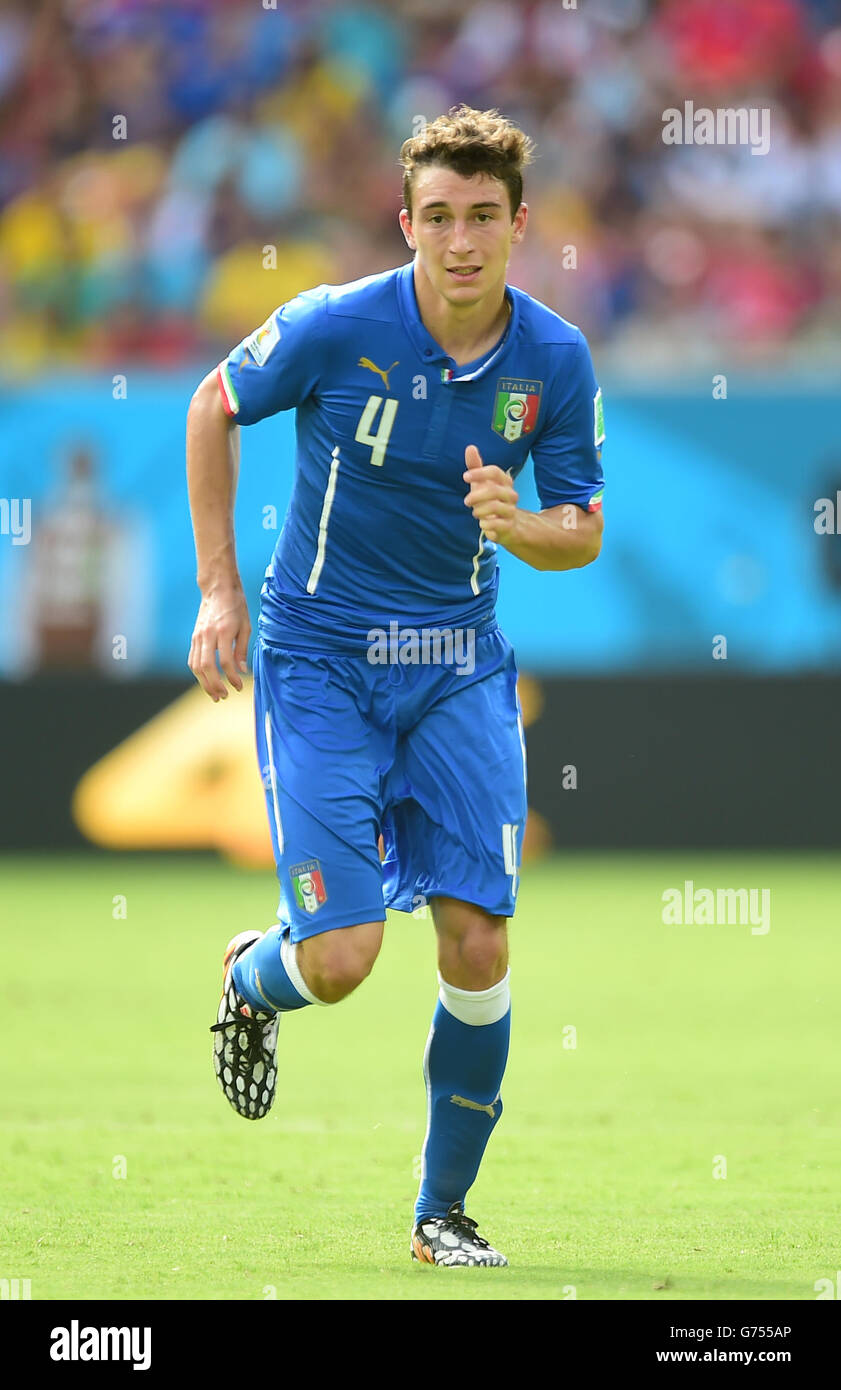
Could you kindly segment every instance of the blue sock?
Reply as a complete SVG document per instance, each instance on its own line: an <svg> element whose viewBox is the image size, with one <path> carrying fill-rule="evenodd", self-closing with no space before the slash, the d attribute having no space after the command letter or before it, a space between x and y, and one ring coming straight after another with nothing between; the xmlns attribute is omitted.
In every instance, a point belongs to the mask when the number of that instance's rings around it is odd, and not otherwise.
<svg viewBox="0 0 841 1390"><path fill-rule="evenodd" d="M238 958L233 967L232 976L235 987L253 1009L260 1012L285 1012L299 1009L311 1004L322 1004L307 987L296 961L296 945L291 942L288 927L269 931Z"/></svg>
<svg viewBox="0 0 841 1390"><path fill-rule="evenodd" d="M422 1155L420 1188L415 1208L415 1223L432 1216L443 1217L454 1202L464 1203L467 1192L475 1180L488 1140L502 1112L500 1089L507 1059L510 1033L509 971L500 982L487 991L465 991L449 985L439 977L440 989L424 1060L429 1119Z"/></svg>

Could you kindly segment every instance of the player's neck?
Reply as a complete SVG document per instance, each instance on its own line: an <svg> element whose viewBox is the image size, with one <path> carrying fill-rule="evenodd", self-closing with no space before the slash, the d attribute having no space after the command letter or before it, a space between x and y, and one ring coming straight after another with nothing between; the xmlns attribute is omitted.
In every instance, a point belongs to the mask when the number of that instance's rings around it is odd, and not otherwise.
<svg viewBox="0 0 841 1390"><path fill-rule="evenodd" d="M414 271L414 286L421 319L428 332L458 366L473 361L491 348L502 335L510 315L510 305L505 293L505 282L501 283L497 290L473 304L462 306L449 304L435 289L416 263Z"/></svg>

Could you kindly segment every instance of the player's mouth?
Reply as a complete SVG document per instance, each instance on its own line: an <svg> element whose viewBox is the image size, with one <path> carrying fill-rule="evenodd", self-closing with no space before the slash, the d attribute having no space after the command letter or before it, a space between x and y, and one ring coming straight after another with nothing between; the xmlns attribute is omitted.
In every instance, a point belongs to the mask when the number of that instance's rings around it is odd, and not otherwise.
<svg viewBox="0 0 841 1390"><path fill-rule="evenodd" d="M459 283L469 284L474 282L478 277L481 271L481 266L474 266L456 267L448 267L447 272L450 278Z"/></svg>

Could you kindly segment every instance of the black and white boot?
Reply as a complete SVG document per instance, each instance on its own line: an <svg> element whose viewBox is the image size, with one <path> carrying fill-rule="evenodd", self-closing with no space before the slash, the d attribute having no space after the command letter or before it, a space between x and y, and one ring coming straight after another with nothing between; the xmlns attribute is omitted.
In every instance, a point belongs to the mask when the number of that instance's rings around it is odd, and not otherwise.
<svg viewBox="0 0 841 1390"><path fill-rule="evenodd" d="M279 1014L268 1012L256 1012L237 991L232 981L232 969L236 959L265 934L255 930L238 933L227 945L223 961L223 988L216 1022L209 1030L214 1033L213 1062L219 1084L232 1107L244 1118L254 1120L265 1117L274 1102L277 1071L276 1054Z"/></svg>
<svg viewBox="0 0 841 1390"><path fill-rule="evenodd" d="M465 1216L460 1203L454 1203L448 1210L446 1218L426 1218L414 1227L411 1238L411 1252L413 1260L442 1266L508 1266L507 1258L491 1246L488 1241L477 1234L477 1222Z"/></svg>

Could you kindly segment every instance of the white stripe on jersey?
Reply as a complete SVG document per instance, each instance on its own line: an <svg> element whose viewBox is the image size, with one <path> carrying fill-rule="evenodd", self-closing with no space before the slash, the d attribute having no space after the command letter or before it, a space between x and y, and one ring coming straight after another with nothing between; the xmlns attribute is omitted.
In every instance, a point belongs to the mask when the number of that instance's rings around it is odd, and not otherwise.
<svg viewBox="0 0 841 1390"><path fill-rule="evenodd" d="M327 485L325 493L319 525L317 551L316 556L307 584L307 591L310 595L315 592L323 566L325 557L327 536L327 529L336 489L336 480L339 464L339 446L335 446L332 452L332 461Z"/></svg>
<svg viewBox="0 0 841 1390"><path fill-rule="evenodd" d="M480 531L480 538L478 550L473 557L472 563L473 567L470 582L470 586L474 595L479 595L478 572L480 559L483 553L485 540L484 533Z"/></svg>

